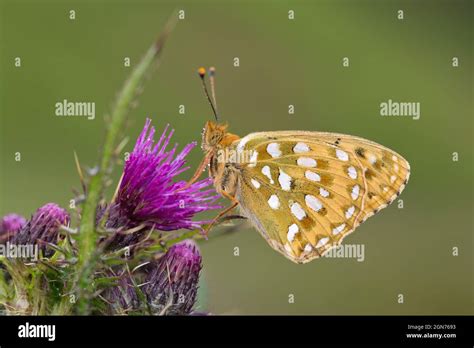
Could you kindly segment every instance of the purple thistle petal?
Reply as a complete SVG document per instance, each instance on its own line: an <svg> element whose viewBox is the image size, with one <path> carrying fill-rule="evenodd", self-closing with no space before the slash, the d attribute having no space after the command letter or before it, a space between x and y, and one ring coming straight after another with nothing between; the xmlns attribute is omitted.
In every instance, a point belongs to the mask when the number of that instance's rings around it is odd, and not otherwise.
<svg viewBox="0 0 474 348"><path fill-rule="evenodd" d="M186 181L174 182L175 177L189 169L186 165L186 157L192 149L197 146L195 142L188 144L177 154L177 144L170 151L166 150L173 134L173 130L168 133L168 125L155 144L154 140L155 130L151 125L151 120L147 119L143 130L138 138L133 151L126 163L116 202L119 206L121 213L126 215L129 220L137 225L142 223L159 230L167 231L198 228L208 221L193 221L194 215L209 210L222 208L215 203L220 196L211 187L213 181L209 179L200 180L185 188Z"/></svg>

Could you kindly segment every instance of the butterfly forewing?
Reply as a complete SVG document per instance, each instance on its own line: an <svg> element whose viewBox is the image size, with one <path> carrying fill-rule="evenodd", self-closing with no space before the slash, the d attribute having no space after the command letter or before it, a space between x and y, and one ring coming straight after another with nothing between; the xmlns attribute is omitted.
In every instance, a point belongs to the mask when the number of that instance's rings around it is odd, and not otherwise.
<svg viewBox="0 0 474 348"><path fill-rule="evenodd" d="M409 176L409 163L395 152L376 143L360 138L346 135L331 133L295 131L253 133L235 142L232 146L238 153L248 153L251 160L241 164L239 182L238 199L244 214L249 217L259 231L273 248L279 251L294 262L304 263L320 256L332 247L338 244L362 222L392 202L403 191Z"/></svg>

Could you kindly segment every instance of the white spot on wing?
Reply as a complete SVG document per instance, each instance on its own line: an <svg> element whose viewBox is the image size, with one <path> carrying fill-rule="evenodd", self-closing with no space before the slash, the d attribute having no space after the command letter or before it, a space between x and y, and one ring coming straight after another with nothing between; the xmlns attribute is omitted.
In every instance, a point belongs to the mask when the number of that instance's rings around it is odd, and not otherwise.
<svg viewBox="0 0 474 348"><path fill-rule="evenodd" d="M357 199L359 195L360 189L359 185L354 185L352 189L351 196L353 200L357 200Z"/></svg>
<svg viewBox="0 0 474 348"><path fill-rule="evenodd" d="M368 157L369 161L372 165L376 163L376 158L373 154L369 154Z"/></svg>
<svg viewBox="0 0 474 348"><path fill-rule="evenodd" d="M345 223L342 224L333 229L332 234L335 235L336 235L343 231L345 227Z"/></svg>
<svg viewBox="0 0 474 348"><path fill-rule="evenodd" d="M298 157L297 163L299 166L306 167L316 167L317 165L317 163L315 159L307 157L300 157L299 159Z"/></svg>
<svg viewBox="0 0 474 348"><path fill-rule="evenodd" d="M271 175L270 167L266 165L262 169L262 173L268 178L269 178L271 184L274 184L274 182Z"/></svg>
<svg viewBox="0 0 474 348"><path fill-rule="evenodd" d="M336 149L336 154L337 158L343 161L348 161L349 157L349 156L345 151L338 149Z"/></svg>
<svg viewBox="0 0 474 348"><path fill-rule="evenodd" d="M295 202L296 203L294 203L290 205L290 209L293 215L299 220L301 220L306 217L306 214L301 205Z"/></svg>
<svg viewBox="0 0 474 348"><path fill-rule="evenodd" d="M285 191L290 191L292 178L282 170L280 168L280 174L278 178L279 184L280 182L281 188Z"/></svg>
<svg viewBox="0 0 474 348"><path fill-rule="evenodd" d="M317 212L321 209L322 209L322 204L320 200L315 197L311 195L306 195L305 197L305 201L308 206L313 210Z"/></svg>
<svg viewBox="0 0 474 348"><path fill-rule="evenodd" d="M304 251L308 253L309 252L311 252L313 248L312 247L310 243L307 243L304 248Z"/></svg>
<svg viewBox="0 0 474 348"><path fill-rule="evenodd" d="M295 236L299 231L299 229L297 225L295 224L291 224L293 225L290 225L288 230L287 237L287 238L289 242L293 242Z"/></svg>
<svg viewBox="0 0 474 348"><path fill-rule="evenodd" d="M280 206L280 202L277 196L278 195L272 194L268 200L268 203L271 208L275 210L279 208Z"/></svg>
<svg viewBox="0 0 474 348"><path fill-rule="evenodd" d="M392 160L395 162L399 161L398 160L398 158L394 155L392 155Z"/></svg>
<svg viewBox="0 0 474 348"><path fill-rule="evenodd" d="M320 239L316 245L316 249L317 248L324 246L329 241L329 237L324 237Z"/></svg>
<svg viewBox="0 0 474 348"><path fill-rule="evenodd" d="M355 206L350 206L352 207L349 207L345 213L345 215L346 219L350 219L353 215L355 211Z"/></svg>
<svg viewBox="0 0 474 348"><path fill-rule="evenodd" d="M316 173L309 170L306 170L305 175L305 177L309 180L317 182L319 182L321 179L320 175Z"/></svg>
<svg viewBox="0 0 474 348"><path fill-rule="evenodd" d="M267 152L274 158L280 157L282 153L280 150L279 145L278 143L271 143L267 145Z"/></svg>
<svg viewBox="0 0 474 348"><path fill-rule="evenodd" d="M257 180L253 179L251 179L251 181L254 187L258 189L259 189L261 185Z"/></svg>
<svg viewBox="0 0 474 348"><path fill-rule="evenodd" d="M357 173L356 169L352 166L351 165L348 169L348 174L350 178L355 179L357 178Z"/></svg>
<svg viewBox="0 0 474 348"><path fill-rule="evenodd" d="M392 175L390 178L390 182L393 183L395 182L396 178L396 176Z"/></svg>
<svg viewBox="0 0 474 348"><path fill-rule="evenodd" d="M310 150L308 145L304 143L300 142L298 142L294 147L293 149L294 153L301 153L308 152Z"/></svg>
<svg viewBox="0 0 474 348"><path fill-rule="evenodd" d="M326 197L325 198L329 196L329 192L323 188L321 187L319 191L320 191L320 194L322 197Z"/></svg>

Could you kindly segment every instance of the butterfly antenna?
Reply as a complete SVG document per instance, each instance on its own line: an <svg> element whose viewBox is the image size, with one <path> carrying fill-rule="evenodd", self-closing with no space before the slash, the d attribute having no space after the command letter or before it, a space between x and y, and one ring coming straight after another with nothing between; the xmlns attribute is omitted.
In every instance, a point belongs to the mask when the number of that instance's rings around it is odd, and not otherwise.
<svg viewBox="0 0 474 348"><path fill-rule="evenodd" d="M211 92L211 94L216 111L217 112L218 112L218 108L217 103L215 89L215 69L214 67L210 67L209 70L209 77Z"/></svg>
<svg viewBox="0 0 474 348"><path fill-rule="evenodd" d="M206 96L214 114L216 121L219 122L218 117L217 111L212 101L208 91L207 86L205 82L205 78L206 72L205 68L202 67L198 69L199 77L200 75L202 85Z"/></svg>

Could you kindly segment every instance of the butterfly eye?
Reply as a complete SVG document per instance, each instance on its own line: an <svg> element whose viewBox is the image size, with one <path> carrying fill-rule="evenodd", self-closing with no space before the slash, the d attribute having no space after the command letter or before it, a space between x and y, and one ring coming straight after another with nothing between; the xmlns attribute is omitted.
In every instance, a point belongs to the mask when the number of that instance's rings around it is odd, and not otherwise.
<svg viewBox="0 0 474 348"><path fill-rule="evenodd" d="M210 136L209 144L215 145L219 143L222 138L222 134L218 131L214 131Z"/></svg>

